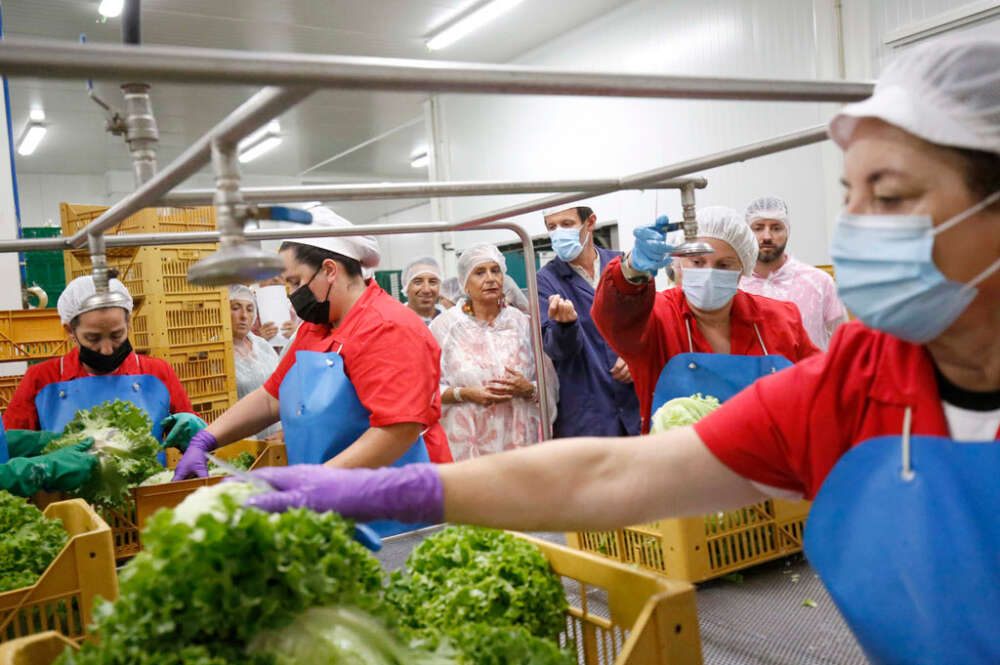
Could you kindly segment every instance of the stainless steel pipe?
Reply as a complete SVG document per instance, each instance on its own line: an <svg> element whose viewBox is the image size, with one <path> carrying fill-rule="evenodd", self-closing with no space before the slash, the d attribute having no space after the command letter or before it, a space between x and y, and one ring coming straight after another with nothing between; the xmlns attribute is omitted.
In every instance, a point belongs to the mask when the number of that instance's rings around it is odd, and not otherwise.
<svg viewBox="0 0 1000 665"><path fill-rule="evenodd" d="M617 178L602 179L519 181L457 181L312 185L277 187L246 187L241 190L246 203L287 203L313 200L332 201L448 197L521 194L550 192L603 191L617 188L622 180ZM211 204L215 193L213 189L176 190L161 198L158 205L169 206L194 206ZM690 184L700 189L707 186L706 179L686 177L670 179L645 185L649 189L679 189Z"/></svg>
<svg viewBox="0 0 1000 665"><path fill-rule="evenodd" d="M861 100L871 95L873 84L866 82L723 78L624 73L605 73L555 70L545 68L424 60L239 51L168 46L127 47L118 45L17 38L9 38L0 43L0 72L9 76L21 75L54 78L105 78L213 83L428 92L568 95L706 99L844 102Z"/></svg>
<svg viewBox="0 0 1000 665"><path fill-rule="evenodd" d="M197 140L176 159L131 193L70 238L70 246L76 248L84 245L88 234L106 231L143 208L153 205L175 186L195 173L211 159L211 142L216 139L225 142L236 143L270 120L309 95L312 91L307 89L266 88L261 90L240 106L211 130Z"/></svg>

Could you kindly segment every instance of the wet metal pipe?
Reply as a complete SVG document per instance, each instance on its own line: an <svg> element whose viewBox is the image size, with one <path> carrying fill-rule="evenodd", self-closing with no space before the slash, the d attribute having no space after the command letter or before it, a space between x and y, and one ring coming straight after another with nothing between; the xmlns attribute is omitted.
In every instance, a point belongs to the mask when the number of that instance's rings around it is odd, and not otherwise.
<svg viewBox="0 0 1000 665"><path fill-rule="evenodd" d="M254 95L207 133L198 139L176 159L133 192L114 205L93 221L70 238L71 247L76 248L86 244L87 235L106 231L145 207L153 205L175 186L190 177L209 161L211 156L211 142L215 140L236 143L270 120L309 95L311 91L306 89L264 88Z"/></svg>
<svg viewBox="0 0 1000 665"><path fill-rule="evenodd" d="M552 70L545 68L427 60L239 51L167 46L144 46L139 49L115 45L18 38L10 38L0 43L0 70L3 74L53 78L104 78L236 84L293 86L394 91L606 96L665 98L843 102L858 101L871 95L873 84L866 82L723 78Z"/></svg>
<svg viewBox="0 0 1000 665"><path fill-rule="evenodd" d="M456 181L434 182L312 185L281 187L248 187L241 190L246 203L289 203L313 200L332 201L446 197L521 194L567 191L605 191L619 187L620 179L600 179L540 181ZM158 205L171 206L194 206L211 204L215 191L211 189L173 191L161 198ZM707 187L705 178L676 178L645 185L650 189L679 189L691 183L698 188Z"/></svg>

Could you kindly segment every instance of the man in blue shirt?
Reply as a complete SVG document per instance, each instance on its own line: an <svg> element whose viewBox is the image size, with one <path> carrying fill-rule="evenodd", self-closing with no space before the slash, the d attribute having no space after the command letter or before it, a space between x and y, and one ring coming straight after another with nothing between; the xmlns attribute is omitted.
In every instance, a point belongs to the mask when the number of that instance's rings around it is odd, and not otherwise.
<svg viewBox="0 0 1000 665"><path fill-rule="evenodd" d="M546 211L544 219L557 257L538 272L538 285L544 349L555 365L559 379L560 397L554 429L554 437L638 435L640 431L639 406L627 365L614 353L598 332L590 316L596 286L607 263L621 253L595 247L593 236L597 218L589 207L571 207Z"/></svg>

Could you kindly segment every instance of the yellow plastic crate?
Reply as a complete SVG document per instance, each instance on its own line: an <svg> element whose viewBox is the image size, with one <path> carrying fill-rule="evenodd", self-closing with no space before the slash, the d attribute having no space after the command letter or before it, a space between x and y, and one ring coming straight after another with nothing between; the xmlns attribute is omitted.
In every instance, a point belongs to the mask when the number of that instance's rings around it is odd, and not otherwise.
<svg viewBox="0 0 1000 665"><path fill-rule="evenodd" d="M197 400L192 400L192 408L200 417L208 423L212 423L222 415L235 401L231 399L229 395L219 395L215 396L202 397Z"/></svg>
<svg viewBox="0 0 1000 665"><path fill-rule="evenodd" d="M232 343L232 336L230 307L227 293L219 291L200 295L170 296L147 298L142 315L147 318L151 348L170 348L178 350L182 347L191 347L204 348L204 345L222 342Z"/></svg>
<svg viewBox="0 0 1000 665"><path fill-rule="evenodd" d="M215 230L216 226L216 219L214 206L190 208L146 208L127 218L106 233L112 235L142 233ZM109 206L80 205L74 204L60 203L60 212L63 236L72 236L107 210Z"/></svg>
<svg viewBox="0 0 1000 665"><path fill-rule="evenodd" d="M613 531L567 533L567 543L572 547L620 562L634 565L676 579L699 582L801 551L805 524L811 502L770 499L745 508L697 517L670 519Z"/></svg>
<svg viewBox="0 0 1000 665"><path fill-rule="evenodd" d="M63 328L57 309L6 310L0 311L0 362L37 360L55 357L68 353L71 347L69 339Z"/></svg>
<svg viewBox="0 0 1000 665"><path fill-rule="evenodd" d="M575 651L578 661L584 665L700 665L702 661L694 591L690 584L672 581L558 545L519 534L514 534L536 545L548 559L554 573L575 590L583 601L579 607L569 607L566 630L560 637L560 644ZM0 665L48 665L68 644L57 635L46 634L20 640L0 648ZM587 605L587 599L602 591L607 595L608 617L593 611Z"/></svg>
<svg viewBox="0 0 1000 665"><path fill-rule="evenodd" d="M24 375L11 375L9 376L0 376L0 414L6 409L16 389Z"/></svg>
<svg viewBox="0 0 1000 665"><path fill-rule="evenodd" d="M79 499L51 503L44 510L45 517L61 519L63 526L70 535L70 540L37 582L31 586L13 590L0 594L0 643L46 631L53 630L77 642L84 640L86 627L92 620L92 611L97 595L112 600L117 599L118 589L111 529L89 505Z"/></svg>
<svg viewBox="0 0 1000 665"><path fill-rule="evenodd" d="M193 348L179 350L172 348L154 348L148 351L148 355L165 360L172 366L187 394L193 402L223 394L228 395L233 404L237 398L233 347L231 339L226 341L212 343Z"/></svg>

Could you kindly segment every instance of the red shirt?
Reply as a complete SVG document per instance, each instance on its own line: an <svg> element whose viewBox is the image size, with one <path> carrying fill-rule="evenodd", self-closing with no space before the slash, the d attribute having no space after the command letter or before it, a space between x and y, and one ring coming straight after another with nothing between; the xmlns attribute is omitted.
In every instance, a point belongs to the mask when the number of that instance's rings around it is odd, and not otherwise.
<svg viewBox="0 0 1000 665"><path fill-rule="evenodd" d="M439 423L441 408L439 391L440 377L440 348L426 326L410 309L398 302L372 281L336 330L325 324L302 323L293 343L264 387L273 397L278 398L280 385L295 360L295 352L299 350L322 352L338 351L343 358L345 373L353 385L361 402L370 413L370 427L380 427L411 422L419 423L428 429L423 435L431 461L441 463L452 461L445 434Z"/></svg>
<svg viewBox="0 0 1000 665"><path fill-rule="evenodd" d="M867 328L859 320L838 327L827 353L760 380L697 423L694 428L710 450L733 471L755 482L797 492L812 500L837 460L850 448L874 437L901 434L906 407L912 408L912 434L949 437L949 430L939 395L932 360L925 348Z"/></svg>
<svg viewBox="0 0 1000 665"><path fill-rule="evenodd" d="M3 416L3 424L6 429L38 430L40 426L35 400L38 393L49 384L93 376L80 364L79 349L75 347L68 353L60 358L50 359L28 368L11 399ZM162 380L170 395L170 413L193 412L191 402L172 367L164 360L150 357L133 352L125 360L111 375L150 375Z"/></svg>
<svg viewBox="0 0 1000 665"><path fill-rule="evenodd" d="M640 406L643 433L649 431L653 393L660 374L668 361L677 354L689 352L712 353L711 345L701 332L681 288L675 288L656 293L653 281L637 284L629 283L621 272L620 257L609 262L597 287L591 313L596 327L611 347L629 365ZM757 335L758 330L769 354L781 354L793 363L820 352L813 344L803 326L799 311L793 303L779 301L738 291L733 301L730 317L731 335L731 355L761 356L765 354ZM690 345L685 321L690 324Z"/></svg>

